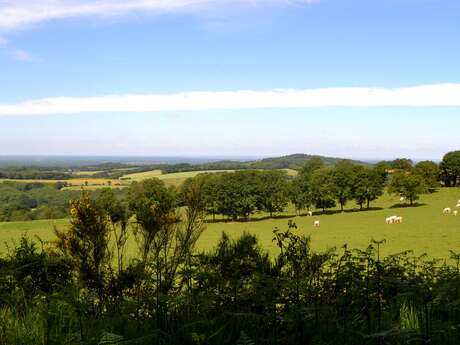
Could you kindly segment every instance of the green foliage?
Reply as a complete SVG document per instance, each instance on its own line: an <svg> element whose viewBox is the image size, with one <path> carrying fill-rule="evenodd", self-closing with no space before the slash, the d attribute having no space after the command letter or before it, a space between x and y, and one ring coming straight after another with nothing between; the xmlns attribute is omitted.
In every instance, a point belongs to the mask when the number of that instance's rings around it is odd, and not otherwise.
<svg viewBox="0 0 460 345"><path fill-rule="evenodd" d="M78 197L79 192L66 191L60 190L54 185L38 183L29 183L5 181L0 184L0 221L14 221L44 219L56 219L66 217L69 204L69 200Z"/></svg>
<svg viewBox="0 0 460 345"><path fill-rule="evenodd" d="M384 178L378 169L372 169L359 166L356 166L353 168L354 172L354 183L352 195L361 209L364 203L368 204L367 205L368 210L370 206L370 202L375 200L383 194L385 185L385 180Z"/></svg>
<svg viewBox="0 0 460 345"><path fill-rule="evenodd" d="M403 173L397 173L393 175L388 189L389 193L396 194L408 199L412 205L415 200L418 200L420 194L428 193L428 190L425 184L425 180L422 176L418 175Z"/></svg>
<svg viewBox="0 0 460 345"><path fill-rule="evenodd" d="M430 192L434 192L440 185L439 181L440 175L440 170L438 165L432 161L421 161L416 164L413 169L412 174L417 175L422 177L425 185L426 185Z"/></svg>
<svg viewBox="0 0 460 345"><path fill-rule="evenodd" d="M58 238L58 247L67 255L71 258L81 281L84 284L89 288L97 291L100 301L104 298L103 291L105 287L109 265L111 259L109 249L109 226L104 211L99 208L95 201L91 200L88 194L82 193L80 198L71 202L70 215L70 225L66 232L56 229L56 234Z"/></svg>
<svg viewBox="0 0 460 345"><path fill-rule="evenodd" d="M287 177L284 171L273 170L260 173L258 193L259 196L257 204L258 204L258 209L267 212L272 216L276 212L282 212L288 204L287 185Z"/></svg>
<svg viewBox="0 0 460 345"><path fill-rule="evenodd" d="M441 174L441 178L443 182L446 187L453 187L457 186L460 175L460 151L452 151L445 154L440 164Z"/></svg>
<svg viewBox="0 0 460 345"><path fill-rule="evenodd" d="M39 259L40 267L50 267L54 259L48 250L40 249L25 239L10 257L0 260L0 343L9 344L169 344L245 344L274 343L291 345L304 343L323 344L368 344L380 340L384 343L402 343L412 342L455 345L460 339L456 326L460 321L459 273L458 254L451 254L457 263L453 266L406 252L382 258L380 251L383 241L375 241L365 250L353 250L347 246L318 253L312 250L310 237L303 236L295 223L289 222L286 230L275 229L273 239L279 249L273 261L254 235L246 234L235 240L224 234L215 249L204 253L194 253L193 242L175 242L182 250L168 252L168 262L150 263L144 274L131 274L133 284L124 286L122 295L109 289L104 291L105 299L99 300L91 294L91 282L78 279L79 268L69 266L70 277L67 285L57 285L51 290L42 289L30 290L26 278L11 273L19 269L28 270L32 276L38 267L25 267ZM188 215L201 214L204 208L192 205L199 199L202 185L192 183L183 193ZM94 214L100 206L82 196L75 208L90 204L89 214ZM169 273L171 287L158 292L155 288L160 281L164 285ZM186 228L201 224L199 217L191 220L186 227L179 226L185 235ZM131 263L122 274L128 274L132 267ZM181 268L174 270L173 261ZM108 209L101 213L106 217ZM95 302L98 312L94 314Z"/></svg>
<svg viewBox="0 0 460 345"><path fill-rule="evenodd" d="M396 170L399 171L410 171L412 168L413 164L412 160L405 158L398 158L390 162L391 168Z"/></svg>
<svg viewBox="0 0 460 345"><path fill-rule="evenodd" d="M167 189L162 181L153 178L138 182L133 183L129 191L129 208L135 217L135 221L137 225L135 234L141 253L142 262L144 266L146 265L152 250L161 246L161 236L167 237L170 233L177 219L176 211L177 197L172 189Z"/></svg>
<svg viewBox="0 0 460 345"><path fill-rule="evenodd" d="M96 200L98 207L105 213L107 218L109 221L117 251L117 264L120 275L123 270L124 264L125 247L128 237L128 224L130 216L127 205L121 202L116 196L112 189L106 188L101 192Z"/></svg>
<svg viewBox="0 0 460 345"><path fill-rule="evenodd" d="M400 329L404 330L417 331L420 329L420 326L418 314L414 307L409 303L406 301L404 301L400 308Z"/></svg>
<svg viewBox="0 0 460 345"><path fill-rule="evenodd" d="M333 192L335 199L339 202L342 212L348 200L352 198L353 191L355 179L353 168L353 164L349 161L344 160L337 163L333 172L332 180L333 186Z"/></svg>
<svg viewBox="0 0 460 345"><path fill-rule="evenodd" d="M335 207L335 193L334 195L335 188L334 181L333 170L326 168L320 168L313 172L311 178L311 193L313 202L316 208L319 208L325 211L325 209Z"/></svg>

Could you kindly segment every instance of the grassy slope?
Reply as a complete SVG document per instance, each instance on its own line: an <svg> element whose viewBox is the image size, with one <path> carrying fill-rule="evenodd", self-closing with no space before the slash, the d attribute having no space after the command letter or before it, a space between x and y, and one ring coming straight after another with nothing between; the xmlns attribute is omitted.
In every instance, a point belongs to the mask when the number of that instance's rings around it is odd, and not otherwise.
<svg viewBox="0 0 460 345"><path fill-rule="evenodd" d="M162 171L160 170L153 170L151 171L144 172L138 173L133 173L124 175L121 179L126 179L130 181L138 181L149 178L153 177L157 177L162 174Z"/></svg>
<svg viewBox="0 0 460 345"><path fill-rule="evenodd" d="M216 170L206 170L198 171L182 172L166 174L161 174L161 170L155 170L151 171L125 175L121 178L124 183L128 183L136 181L138 182L148 178L156 177L164 181L166 185L173 185L178 186L188 178L193 177L199 174L204 173L208 173L223 172L224 170L214 171ZM234 170L225 170L227 171L232 171Z"/></svg>
<svg viewBox="0 0 460 345"><path fill-rule="evenodd" d="M449 256L449 249L460 252L460 216L442 215L442 209L447 206L454 207L456 202L460 197L460 188L455 189L442 189L437 193L423 196L420 202L426 205L410 208L388 208L399 202L398 198L386 195L371 205L382 209L359 212L350 212L321 215L316 215L312 218L306 216L287 218L289 214L282 215L277 219L263 219L265 215L259 215L259 219L248 222L225 222L208 224L207 228L199 242L199 249L210 249L215 245L224 230L235 237L247 231L257 234L263 246L273 252L275 248L272 242L272 230L275 226L285 229L289 218L295 221L299 228L299 232L311 235L313 247L318 250L325 249L332 246L340 246L347 243L352 247L365 248L373 237L375 240L386 239L387 243L381 247L383 255L394 253L408 249L413 249L418 255L427 252L431 257L445 258ZM22 233L26 233L31 237L37 234L42 238L47 240L53 238L53 226L64 227L67 221L63 220L48 221L0 223L0 252L5 250L4 242L19 238ZM392 215L400 215L404 217L403 224L386 225L384 221L386 217ZM317 219L321 222L321 228L314 228L312 222ZM135 244L131 243L129 247L133 254Z"/></svg>

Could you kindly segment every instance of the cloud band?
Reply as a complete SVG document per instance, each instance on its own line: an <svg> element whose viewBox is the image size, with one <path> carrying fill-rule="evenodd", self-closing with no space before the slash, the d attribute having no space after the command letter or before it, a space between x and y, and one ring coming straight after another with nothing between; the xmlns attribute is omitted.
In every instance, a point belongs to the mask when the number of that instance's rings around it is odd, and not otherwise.
<svg viewBox="0 0 460 345"><path fill-rule="evenodd" d="M434 84L395 89L354 87L346 88L329 88L298 90L277 89L268 91L242 90L238 91L208 92L197 91L163 95L159 94L129 95L112 95L96 97L66 97L46 98L21 102L13 104L0 104L0 116L94 113L105 113L109 112L126 113L137 113L179 111L234 110L245 109L298 108L341 107L385 107L394 106L417 107L427 107L460 106L460 84Z"/></svg>

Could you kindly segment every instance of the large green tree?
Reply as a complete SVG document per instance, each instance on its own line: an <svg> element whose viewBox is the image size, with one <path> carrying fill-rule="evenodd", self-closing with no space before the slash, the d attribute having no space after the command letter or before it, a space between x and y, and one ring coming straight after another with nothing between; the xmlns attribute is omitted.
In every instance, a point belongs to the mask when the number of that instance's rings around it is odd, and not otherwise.
<svg viewBox="0 0 460 345"><path fill-rule="evenodd" d="M370 207L370 202L377 199L379 196L383 195L385 184L385 180L378 169L373 169L361 166L355 166L353 170L354 170L354 183L352 195L362 210L364 203L369 210Z"/></svg>
<svg viewBox="0 0 460 345"><path fill-rule="evenodd" d="M440 171L439 167L435 162L427 160L428 161L423 161L419 162L414 166L413 170L413 174L417 175L423 178L425 184L429 190L431 192L435 191L437 187L439 187L439 183Z"/></svg>
<svg viewBox="0 0 460 345"><path fill-rule="evenodd" d="M397 158L391 162L391 167L396 170L401 171L410 171L413 165L413 161L407 158Z"/></svg>
<svg viewBox="0 0 460 345"><path fill-rule="evenodd" d="M306 161L302 168L300 169L299 174L305 176L310 176L317 170L323 167L324 167L324 163L320 156L314 156L312 157Z"/></svg>
<svg viewBox="0 0 460 345"><path fill-rule="evenodd" d="M457 186L460 175L460 151L452 151L445 154L441 163L440 164L441 174L441 178L443 182L446 187L453 187Z"/></svg>
<svg viewBox="0 0 460 345"><path fill-rule="evenodd" d="M274 212L282 212L289 202L287 191L287 176L285 171L275 170L259 172L259 187L257 191L258 193L258 206L259 210L267 212L272 216Z"/></svg>
<svg viewBox="0 0 460 345"><path fill-rule="evenodd" d="M319 208L325 211L325 209L335 207L335 197L334 190L335 190L333 174L333 170L328 168L320 168L313 173L311 179L311 191L312 199L314 203L316 208Z"/></svg>
<svg viewBox="0 0 460 345"><path fill-rule="evenodd" d="M428 190L425 184L423 177L418 175L403 173L402 172L393 174L388 190L389 193L399 195L408 199L412 206L414 201L419 199L419 195L427 192Z"/></svg>
<svg viewBox="0 0 460 345"><path fill-rule="evenodd" d="M288 188L288 192L289 198L291 202L295 207L298 212L304 209L308 209L312 206L311 189L311 180L302 175L298 174L294 179L289 182Z"/></svg>
<svg viewBox="0 0 460 345"><path fill-rule="evenodd" d="M219 213L229 217L235 220L239 217L248 218L257 208L259 194L258 171L250 170L246 171L240 171L224 173L220 175L221 180L219 194Z"/></svg>
<svg viewBox="0 0 460 345"><path fill-rule="evenodd" d="M354 176L353 165L350 161L346 160L342 160L337 163L332 173L333 193L336 199L340 205L342 212L347 202L352 196L353 187L354 183Z"/></svg>

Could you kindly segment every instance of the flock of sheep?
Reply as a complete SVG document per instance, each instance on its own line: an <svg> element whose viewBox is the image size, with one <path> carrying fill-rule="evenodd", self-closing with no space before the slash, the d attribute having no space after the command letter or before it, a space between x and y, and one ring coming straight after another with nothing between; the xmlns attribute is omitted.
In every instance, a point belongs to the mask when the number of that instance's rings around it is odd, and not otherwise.
<svg viewBox="0 0 460 345"><path fill-rule="evenodd" d="M393 216L387 217L385 220L386 224L401 224L403 221L403 217L394 215ZM458 211L459 210L454 210L453 213L451 207L447 207L443 209L443 214L452 214L457 217ZM319 220L315 220L313 224L314 227L320 227L320 222ZM456 206L456 208L460 208L460 200L458 200ZM313 216L313 214L310 210L307 214L309 216ZM405 197L401 197L400 200L401 202L405 201Z"/></svg>
<svg viewBox="0 0 460 345"><path fill-rule="evenodd" d="M403 222L403 217L401 216L394 216L396 215L388 217L385 220L386 224L399 224Z"/></svg>
<svg viewBox="0 0 460 345"><path fill-rule="evenodd" d="M452 209L449 207L447 207L443 209L443 214L451 214L451 213L455 216L457 216L458 212L459 211L455 210L452 213ZM456 208L460 208L460 200L458 200L456 206Z"/></svg>
<svg viewBox="0 0 460 345"><path fill-rule="evenodd" d="M386 224L401 224L403 221L403 217L401 216L392 215L394 216L387 217L385 220ZM406 199L405 197L401 196L400 198L400 202L404 202Z"/></svg>

